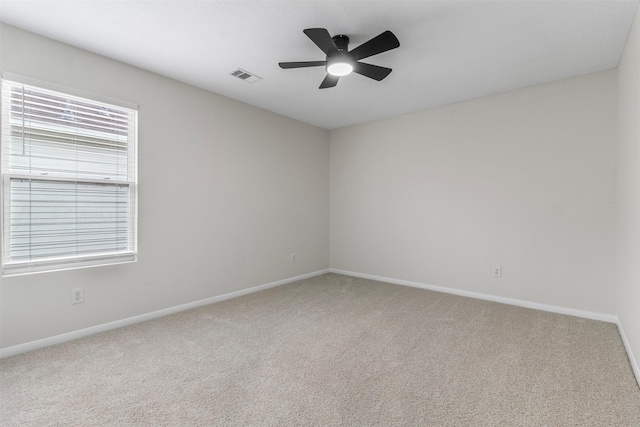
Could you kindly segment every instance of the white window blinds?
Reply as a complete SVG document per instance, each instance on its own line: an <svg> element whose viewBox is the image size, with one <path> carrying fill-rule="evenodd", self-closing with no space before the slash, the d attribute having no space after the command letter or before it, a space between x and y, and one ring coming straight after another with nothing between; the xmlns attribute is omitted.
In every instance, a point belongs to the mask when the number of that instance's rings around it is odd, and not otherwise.
<svg viewBox="0 0 640 427"><path fill-rule="evenodd" d="M137 249L136 211L137 187L136 157L137 135L135 110L9 81L3 79L2 84L2 257L3 275L17 274L134 261Z"/></svg>

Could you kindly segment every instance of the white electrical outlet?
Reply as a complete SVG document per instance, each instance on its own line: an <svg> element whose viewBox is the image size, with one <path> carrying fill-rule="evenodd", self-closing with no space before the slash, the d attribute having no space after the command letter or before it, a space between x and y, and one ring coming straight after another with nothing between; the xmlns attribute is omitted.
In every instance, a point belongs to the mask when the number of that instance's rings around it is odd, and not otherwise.
<svg viewBox="0 0 640 427"><path fill-rule="evenodd" d="M496 277L501 277L502 273L502 271L501 266L494 266L493 269L493 276Z"/></svg>
<svg viewBox="0 0 640 427"><path fill-rule="evenodd" d="M75 288L71 290L71 303L74 304L83 303L84 299L84 291L82 287L78 288Z"/></svg>
<svg viewBox="0 0 640 427"><path fill-rule="evenodd" d="M295 263L296 261L296 255L295 253L291 253L291 254L290 258L292 263Z"/></svg>

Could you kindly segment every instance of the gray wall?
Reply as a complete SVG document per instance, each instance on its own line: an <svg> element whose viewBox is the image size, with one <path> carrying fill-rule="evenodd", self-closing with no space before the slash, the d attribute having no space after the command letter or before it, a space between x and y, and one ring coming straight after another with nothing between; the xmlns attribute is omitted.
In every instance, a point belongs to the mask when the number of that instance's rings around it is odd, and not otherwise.
<svg viewBox="0 0 640 427"><path fill-rule="evenodd" d="M329 137L327 131L176 82L139 69L4 25L0 34L0 66L2 70L87 92L139 104L139 262L131 264L4 278L0 290L0 344L3 348L142 314L329 268ZM85 291L85 303L70 305L71 288L83 286ZM291 252L297 253L297 262L290 263Z"/></svg>
<svg viewBox="0 0 640 427"><path fill-rule="evenodd" d="M605 314L614 314L615 183L616 71L608 71L518 90L331 132L331 268ZM502 265L503 277L492 277L492 266Z"/></svg>
<svg viewBox="0 0 640 427"><path fill-rule="evenodd" d="M618 172L617 193L617 246L618 272L617 306L616 311L631 349L636 358L640 357L640 22L637 14L618 69L618 159L617 168ZM640 382L640 373L636 364L636 374Z"/></svg>

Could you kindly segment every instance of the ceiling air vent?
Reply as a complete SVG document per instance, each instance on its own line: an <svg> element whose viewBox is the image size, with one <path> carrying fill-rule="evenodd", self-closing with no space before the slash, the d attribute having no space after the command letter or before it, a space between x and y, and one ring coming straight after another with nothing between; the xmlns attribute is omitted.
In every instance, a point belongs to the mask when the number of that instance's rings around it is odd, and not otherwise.
<svg viewBox="0 0 640 427"><path fill-rule="evenodd" d="M242 80L248 83L253 83L257 81L262 80L262 78L258 76L240 68L237 68L237 69L233 71L229 74Z"/></svg>

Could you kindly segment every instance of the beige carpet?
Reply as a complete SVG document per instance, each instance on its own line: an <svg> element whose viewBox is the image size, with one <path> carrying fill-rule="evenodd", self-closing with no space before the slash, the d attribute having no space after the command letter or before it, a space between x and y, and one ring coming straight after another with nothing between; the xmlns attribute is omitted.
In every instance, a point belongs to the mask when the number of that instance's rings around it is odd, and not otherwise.
<svg viewBox="0 0 640 427"><path fill-rule="evenodd" d="M2 360L0 364L0 426L161 426L262 425L347 426L380 425L437 426L640 426L640 392L615 325L334 274L330 274Z"/></svg>

